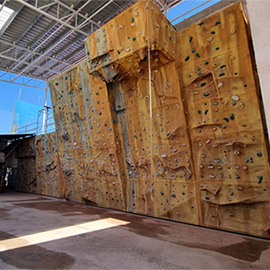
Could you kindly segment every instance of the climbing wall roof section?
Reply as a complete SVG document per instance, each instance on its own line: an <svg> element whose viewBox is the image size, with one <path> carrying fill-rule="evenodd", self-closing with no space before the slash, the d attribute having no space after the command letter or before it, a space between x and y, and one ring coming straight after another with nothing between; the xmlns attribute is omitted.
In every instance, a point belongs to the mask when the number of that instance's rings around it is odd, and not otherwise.
<svg viewBox="0 0 270 270"><path fill-rule="evenodd" d="M148 29L151 49L151 52L156 51L156 55L160 53L160 59L164 64L167 63L175 58L176 32L174 28L162 14L159 8L151 1L140 1L119 15L92 34L85 40L85 45L88 65L90 74L98 77L108 82L114 77L119 78L120 73L122 78L124 74L136 74L141 73L143 69L140 65L147 61L148 35ZM147 9L149 12L149 30L147 24Z"/></svg>

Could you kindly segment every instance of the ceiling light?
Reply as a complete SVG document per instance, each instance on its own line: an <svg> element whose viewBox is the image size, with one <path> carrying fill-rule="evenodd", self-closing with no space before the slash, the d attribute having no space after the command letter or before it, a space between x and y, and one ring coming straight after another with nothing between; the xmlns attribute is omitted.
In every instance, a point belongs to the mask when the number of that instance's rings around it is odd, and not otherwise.
<svg viewBox="0 0 270 270"><path fill-rule="evenodd" d="M0 12L0 29L1 29L13 14L14 12L15 11L11 9L5 6L4 6ZM0 10L2 6L3 5L0 5Z"/></svg>

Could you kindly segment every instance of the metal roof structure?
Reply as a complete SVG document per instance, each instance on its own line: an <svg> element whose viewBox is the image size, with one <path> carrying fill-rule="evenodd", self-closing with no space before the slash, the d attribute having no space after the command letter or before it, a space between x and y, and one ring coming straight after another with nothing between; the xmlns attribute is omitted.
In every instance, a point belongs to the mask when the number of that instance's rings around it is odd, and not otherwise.
<svg viewBox="0 0 270 270"><path fill-rule="evenodd" d="M3 81L25 85L41 89L45 89L40 86L43 82L61 73L85 58L84 44L83 40L91 33L96 30L112 18L136 2L136 0L0 0L0 16L3 9L14 11L8 14L8 18L0 29L0 70L3 71L0 75L0 81ZM166 13L168 9L182 0L155 0L156 4ZM4 77L9 73L9 79Z"/></svg>

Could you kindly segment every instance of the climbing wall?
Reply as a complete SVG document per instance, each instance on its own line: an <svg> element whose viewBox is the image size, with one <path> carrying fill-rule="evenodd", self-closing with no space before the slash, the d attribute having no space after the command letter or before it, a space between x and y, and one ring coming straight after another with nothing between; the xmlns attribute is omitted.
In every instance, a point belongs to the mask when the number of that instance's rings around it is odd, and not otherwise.
<svg viewBox="0 0 270 270"><path fill-rule="evenodd" d="M50 133L50 134L24 139L20 145L17 151L16 156L18 159L17 182L16 189L22 191L57 197L63 197L62 191L63 185L62 181L61 172L59 169L58 150L57 146L56 133Z"/></svg>
<svg viewBox="0 0 270 270"><path fill-rule="evenodd" d="M201 202L202 225L270 237L270 202L269 157L267 151L266 140L262 122L260 98L253 68L246 25L241 4L236 4L199 22L178 33L181 75L180 79L186 108L190 136L192 144L194 167L200 193L198 198Z"/></svg>
<svg viewBox="0 0 270 270"><path fill-rule="evenodd" d="M56 129L55 133L24 142L21 151L20 189L42 194L63 197L69 200L178 221L261 236L270 238L270 207L269 158L261 112L259 89L255 77L245 18L240 4L235 4L178 33L152 2L138 1L135 5L125 11L93 33L84 41L87 59L50 81L50 89ZM27 146L36 154L27 158ZM30 173L33 179L27 178Z"/></svg>

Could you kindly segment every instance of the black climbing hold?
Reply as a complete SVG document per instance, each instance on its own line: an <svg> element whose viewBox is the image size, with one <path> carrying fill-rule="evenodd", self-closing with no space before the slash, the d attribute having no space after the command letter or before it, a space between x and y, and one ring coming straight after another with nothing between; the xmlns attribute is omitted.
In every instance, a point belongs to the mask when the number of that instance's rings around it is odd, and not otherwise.
<svg viewBox="0 0 270 270"><path fill-rule="evenodd" d="M257 156L260 157L262 157L262 153L261 152L257 152Z"/></svg>
<svg viewBox="0 0 270 270"><path fill-rule="evenodd" d="M186 63L190 58L188 55L185 59Z"/></svg>
<svg viewBox="0 0 270 270"><path fill-rule="evenodd" d="M201 26L205 23L202 21L197 25Z"/></svg>
<svg viewBox="0 0 270 270"><path fill-rule="evenodd" d="M201 110L198 110L198 114L201 114Z"/></svg>
<svg viewBox="0 0 270 270"><path fill-rule="evenodd" d="M205 110L204 114L207 115L207 114L209 111L210 110Z"/></svg>
<svg viewBox="0 0 270 270"><path fill-rule="evenodd" d="M55 84L58 85L58 83Z"/></svg>
<svg viewBox="0 0 270 270"><path fill-rule="evenodd" d="M190 44L191 43L193 39L192 35L189 40Z"/></svg>
<svg viewBox="0 0 270 270"><path fill-rule="evenodd" d="M219 22L218 20L215 24L216 26L221 24L220 20Z"/></svg>
<svg viewBox="0 0 270 270"><path fill-rule="evenodd" d="M195 56L200 57L200 54L198 53L195 54L197 55Z"/></svg>
<svg viewBox="0 0 270 270"><path fill-rule="evenodd" d="M219 50L221 48L217 47L216 46L216 50Z"/></svg>
<svg viewBox="0 0 270 270"><path fill-rule="evenodd" d="M211 199L207 196L204 198L207 200Z"/></svg>
<svg viewBox="0 0 270 270"><path fill-rule="evenodd" d="M176 198L176 195L174 194L171 195L173 196L171 197Z"/></svg>
<svg viewBox="0 0 270 270"><path fill-rule="evenodd" d="M206 84L204 81L202 84L201 82L201 87L205 86Z"/></svg>
<svg viewBox="0 0 270 270"><path fill-rule="evenodd" d="M220 66L221 69L227 66L225 65Z"/></svg>
<svg viewBox="0 0 270 270"><path fill-rule="evenodd" d="M213 31L210 33L214 35L215 33L215 31Z"/></svg>
<svg viewBox="0 0 270 270"><path fill-rule="evenodd" d="M257 176L258 178L258 183L260 184L262 182L263 178L263 176Z"/></svg>

